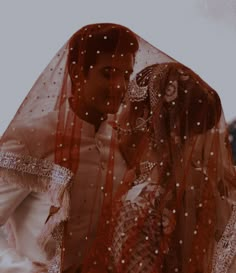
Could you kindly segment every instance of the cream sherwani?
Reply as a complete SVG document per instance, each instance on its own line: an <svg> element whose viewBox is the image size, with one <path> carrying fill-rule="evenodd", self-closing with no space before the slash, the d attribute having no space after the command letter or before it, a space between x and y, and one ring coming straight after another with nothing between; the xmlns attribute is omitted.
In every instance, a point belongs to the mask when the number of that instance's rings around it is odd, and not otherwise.
<svg viewBox="0 0 236 273"><path fill-rule="evenodd" d="M10 245L2 234L0 234L0 273L17 273L40 272L41 264L48 264L49 260L48 253L39 246L38 241L46 220L49 214L49 210L52 204L47 192L41 193L32 191L11 183L6 176L0 176L0 226L8 225L11 231ZM98 131L95 132L94 126L83 121L82 126L80 149L80 161L78 171L72 180L70 220L68 227L68 235L67 246L70 250L70 255L66 256L64 268L69 268L82 259L84 242L89 238L93 238L96 229L97 221L100 212L103 195L102 187L106 177L112 128L107 122L102 123ZM53 161L54 155L54 144L53 140L55 137L55 121L56 113L50 113L47 117L34 123L34 130L31 130L31 124L27 124L27 128L19 128L19 132L24 133L24 145L27 150L38 149L41 158ZM114 188L119 184L123 177L126 168L126 164L118 150L115 151ZM4 144L2 152L9 151L15 153L22 150L21 143L16 143L16 140L11 139ZM55 241L52 238L47 247L53 251L55 247ZM93 220L91 228L89 228L89 216L93 209ZM25 178L28 179L37 179L36 175ZM48 269L42 268L42 272L47 272ZM36 262L39 267L35 267ZM95 200L92 198L96 196Z"/></svg>

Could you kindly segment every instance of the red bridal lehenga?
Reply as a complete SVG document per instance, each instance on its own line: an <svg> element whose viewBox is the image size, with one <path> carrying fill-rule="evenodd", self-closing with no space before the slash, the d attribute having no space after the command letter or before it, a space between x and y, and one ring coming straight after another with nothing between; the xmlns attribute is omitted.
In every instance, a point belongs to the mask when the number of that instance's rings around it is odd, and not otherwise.
<svg viewBox="0 0 236 273"><path fill-rule="evenodd" d="M231 155L227 129L219 97L216 92L191 70L171 58L126 28L112 24L95 24L84 27L77 32L77 59L72 58L71 38L59 51L42 73L23 102L1 139L0 160L0 224L4 226L9 241L0 244L0 272L97 273L113 272L118 273L174 273L232 273L236 249L236 212L235 201L236 177ZM71 96L71 79L68 68L89 58L85 47L97 32L116 27L124 28L127 33L132 33L134 40L125 40L131 48L137 40L138 47L135 53L135 62L128 90L119 112L109 117L97 131L77 116L69 102ZM118 50L111 53L112 68L121 63L125 55ZM78 94L87 83L82 67L75 76L79 81ZM107 47L99 48L93 43L96 54L101 54ZM102 39L112 44L111 37L103 34ZM112 86L114 79L112 69L109 81ZM96 156L102 146L104 150L97 160Z"/></svg>

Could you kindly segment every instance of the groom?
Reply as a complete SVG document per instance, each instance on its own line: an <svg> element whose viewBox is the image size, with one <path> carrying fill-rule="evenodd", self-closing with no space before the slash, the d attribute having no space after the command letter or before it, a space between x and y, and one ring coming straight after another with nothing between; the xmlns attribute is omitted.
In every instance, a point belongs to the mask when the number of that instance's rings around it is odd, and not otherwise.
<svg viewBox="0 0 236 273"><path fill-rule="evenodd" d="M0 272L24 273L33 272L54 272L75 273L82 265L87 252L96 234L96 230L102 208L104 197L113 192L105 192L107 182L112 172L113 190L120 183L126 169L126 165L117 147L115 134L109 124L110 116L116 113L127 90L130 75L133 70L135 55L138 49L138 42L134 34L126 28L118 25L108 24L97 24L84 27L73 35L68 43L69 50L66 62L68 77L64 79L65 83L69 81L71 86L70 96L58 111L53 111L44 117L38 116L26 123L17 120L13 132L6 131L3 137L0 152L0 225L7 225L7 232L11 239L11 246L0 244ZM49 175L56 170L60 171L57 181L51 181ZM63 226L63 231L60 236L55 238L55 228ZM65 123L64 137L60 138L60 131L55 130ZM65 106L67 115L65 120L59 117ZM72 144L78 148L79 152L75 156ZM70 134L71 128L75 123L75 134ZM68 182L61 184L61 175ZM62 148L62 152L58 151L56 147ZM69 203L71 207L66 215ZM63 97L62 90L58 97ZM55 203L57 193L59 197ZM58 143L60 139L65 142ZM73 175L68 169L73 170Z"/></svg>

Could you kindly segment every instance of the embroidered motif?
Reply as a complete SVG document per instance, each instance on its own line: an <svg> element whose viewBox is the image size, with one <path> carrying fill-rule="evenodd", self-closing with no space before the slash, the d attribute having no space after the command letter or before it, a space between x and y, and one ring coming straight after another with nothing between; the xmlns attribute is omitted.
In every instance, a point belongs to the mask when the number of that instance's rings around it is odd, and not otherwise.
<svg viewBox="0 0 236 273"><path fill-rule="evenodd" d="M232 213L224 232L216 247L213 259L213 264L212 273L223 273L228 272L229 269L236 254L236 205L234 205L233 208Z"/></svg>
<svg viewBox="0 0 236 273"><path fill-rule="evenodd" d="M145 267L145 272L153 272L154 262L158 253L158 249L160 246L162 236L171 234L174 230L176 225L174 214L169 209L165 208L161 214L157 211L160 205L160 201L165 191L161 186L150 183L145 184L138 195L133 199L123 201L123 205L117 212L115 216L118 219L116 223L112 243L112 255L115 265L121 263L126 258L122 256L124 247L129 247L129 236L137 236L137 244L132 247L132 259L129 260L127 267L127 272L134 273L142 273ZM169 253L169 245L166 243L162 245L164 255ZM141 219L141 223L138 234L133 233L134 227L140 224ZM129 190L134 191L136 187L134 187ZM151 228L155 225L155 229ZM141 263L143 267L139 267ZM145 221L142 221L145 217Z"/></svg>
<svg viewBox="0 0 236 273"><path fill-rule="evenodd" d="M49 161L42 159L35 158L27 155L18 155L14 153L8 152L0 152L0 167L13 170L18 171L22 173L26 173L39 176L40 177L45 177L50 179L53 181L58 184L63 185L67 184L73 175L73 173L68 169L64 167L62 167Z"/></svg>
<svg viewBox="0 0 236 273"><path fill-rule="evenodd" d="M132 102L139 102L145 100L148 96L148 86L141 86L143 87L137 85L136 79L134 79L134 80L130 82L128 89L129 100Z"/></svg>
<svg viewBox="0 0 236 273"><path fill-rule="evenodd" d="M60 225L56 227L53 233L53 238L55 239L56 245L56 251L55 255L50 263L49 267L48 268L48 273L57 273L61 271L61 250L62 252L61 246L62 238L63 240L64 226L62 222Z"/></svg>
<svg viewBox="0 0 236 273"><path fill-rule="evenodd" d="M157 164L157 162L144 161L140 163L140 170L141 174L148 173L148 175Z"/></svg>

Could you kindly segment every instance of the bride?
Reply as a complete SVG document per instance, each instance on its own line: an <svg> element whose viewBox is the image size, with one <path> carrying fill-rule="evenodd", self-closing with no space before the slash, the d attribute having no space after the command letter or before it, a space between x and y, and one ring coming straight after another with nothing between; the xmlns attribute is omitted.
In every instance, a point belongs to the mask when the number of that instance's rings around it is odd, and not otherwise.
<svg viewBox="0 0 236 273"><path fill-rule="evenodd" d="M236 252L236 232L235 228L236 216L235 190L236 188L235 171L232 160L228 138L227 126L223 114L220 100L216 92L191 70L178 63L171 62L148 66L140 72L130 84L128 100L114 126L118 133L120 143L120 147L130 169L116 194L110 214L110 228L106 229L101 224L99 243L95 245L88 263L92 267L91 259L95 260L101 268L106 266L113 272L132 273L130 272L162 273L178 272L185 273L206 273L235 272L234 259ZM107 248L107 262L101 256L101 247L104 252Z"/></svg>

